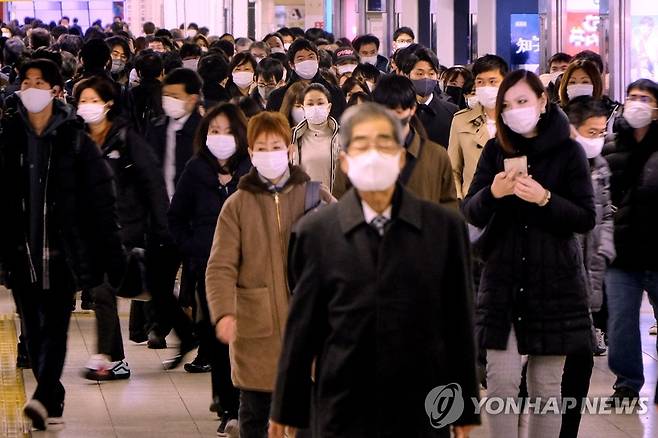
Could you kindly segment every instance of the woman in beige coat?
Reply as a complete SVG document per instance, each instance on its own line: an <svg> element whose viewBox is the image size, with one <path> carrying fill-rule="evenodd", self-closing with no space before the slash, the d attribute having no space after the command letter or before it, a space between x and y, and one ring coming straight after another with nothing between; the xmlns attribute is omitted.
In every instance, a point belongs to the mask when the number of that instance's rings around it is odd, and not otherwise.
<svg viewBox="0 0 658 438"><path fill-rule="evenodd" d="M285 117L279 113L264 112L252 118L249 122L247 134L250 154L254 169L240 180L237 192L227 200L219 216L206 275L207 298L212 320L216 325L216 333L220 341L229 344L233 383L240 391L239 426L241 437L266 436L271 398L284 328L288 313L289 290L286 275L287 250L292 227L308 207L306 198L315 186L319 190L318 197L329 203L332 196L318 185L307 185L309 178L302 170L289 164L292 153L290 128ZM226 430L237 428L237 420L233 421Z"/></svg>

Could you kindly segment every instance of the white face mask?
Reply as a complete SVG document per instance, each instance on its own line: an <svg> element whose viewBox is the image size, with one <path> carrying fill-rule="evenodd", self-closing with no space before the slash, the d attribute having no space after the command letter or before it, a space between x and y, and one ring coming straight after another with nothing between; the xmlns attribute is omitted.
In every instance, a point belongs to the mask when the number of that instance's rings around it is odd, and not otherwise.
<svg viewBox="0 0 658 438"><path fill-rule="evenodd" d="M373 55L375 56L363 56L361 57L361 61L363 64L367 64L376 65L378 59L377 55Z"/></svg>
<svg viewBox="0 0 658 438"><path fill-rule="evenodd" d="M521 135L526 135L531 133L537 126L540 116L538 108L534 106L530 107L526 107L508 110L502 113L503 122L513 131Z"/></svg>
<svg viewBox="0 0 658 438"><path fill-rule="evenodd" d="M490 109L495 108L499 87L487 86L482 87L477 87L475 94L478 100L485 108Z"/></svg>
<svg viewBox="0 0 658 438"><path fill-rule="evenodd" d="M124 61L120 59L114 59L112 60L111 73L112 73L116 74L121 72L125 69L126 65L125 61Z"/></svg>
<svg viewBox="0 0 658 438"><path fill-rule="evenodd" d="M323 124L327 121L329 114L329 105L317 105L313 106L304 107L304 114L306 119L310 124L319 125Z"/></svg>
<svg viewBox="0 0 658 438"><path fill-rule="evenodd" d="M187 59L182 61L184 69L185 68L190 69L196 71L197 71L199 59L198 58L195 58L191 59Z"/></svg>
<svg viewBox="0 0 658 438"><path fill-rule="evenodd" d="M317 60L306 60L295 64L295 70L298 75L303 79L308 80L312 79L318 72L319 65Z"/></svg>
<svg viewBox="0 0 658 438"><path fill-rule="evenodd" d="M594 88L592 84L573 84L567 86L567 95L570 100L580 96L592 96Z"/></svg>
<svg viewBox="0 0 658 438"><path fill-rule="evenodd" d="M337 66L337 71L339 75L342 75L348 73L352 73L355 69L357 65L355 64L347 64L345 65L341 65Z"/></svg>
<svg viewBox="0 0 658 438"><path fill-rule="evenodd" d="M280 47L273 47L275 48L271 48L271 53L285 53L285 49Z"/></svg>
<svg viewBox="0 0 658 438"><path fill-rule="evenodd" d="M291 43L284 43L284 50L287 51L289 50Z"/></svg>
<svg viewBox="0 0 658 438"><path fill-rule="evenodd" d="M270 180L273 180L282 176L288 168L289 161L288 156L288 150L280 150L282 151L260 152L253 152L252 161L253 165L262 176Z"/></svg>
<svg viewBox="0 0 658 438"><path fill-rule="evenodd" d="M45 90L34 88L27 88L27 89L17 92L23 104L29 113L39 113L44 110L53 99L54 97L52 89Z"/></svg>
<svg viewBox="0 0 658 438"><path fill-rule="evenodd" d="M354 156L346 155L348 166L348 177L357 190L365 192L378 191L382 191L388 189L395 184L400 172L400 152L393 155L387 154L383 154L375 150L370 150L367 152Z"/></svg>
<svg viewBox="0 0 658 438"><path fill-rule="evenodd" d="M189 29L191 30L187 30L186 34L188 38L193 38L197 35L197 31L193 29Z"/></svg>
<svg viewBox="0 0 658 438"><path fill-rule="evenodd" d="M12 36L11 32L4 32L3 30L2 35L3 37L7 38L11 38Z"/></svg>
<svg viewBox="0 0 658 438"><path fill-rule="evenodd" d="M480 103L478 97L475 95L467 97L466 102L468 107L472 109L476 108Z"/></svg>
<svg viewBox="0 0 658 438"><path fill-rule="evenodd" d="M563 74L563 72L561 71L557 71L550 73L550 82L554 84L559 76Z"/></svg>
<svg viewBox="0 0 658 438"><path fill-rule="evenodd" d="M408 47L412 44L408 42L400 42L395 44L398 50L407 48Z"/></svg>
<svg viewBox="0 0 658 438"><path fill-rule="evenodd" d="M162 99L162 104L165 114L169 117L177 120L185 116L187 113L185 106L186 105L185 101L168 96L164 96Z"/></svg>
<svg viewBox="0 0 658 438"><path fill-rule="evenodd" d="M374 91L376 83L367 81L366 84L367 85L370 92Z"/></svg>
<svg viewBox="0 0 658 438"><path fill-rule="evenodd" d="M236 151L236 144L235 139L233 135L210 135L210 133L207 137L206 144L211 153L219 160L226 160L230 158Z"/></svg>
<svg viewBox="0 0 658 438"><path fill-rule="evenodd" d="M254 78L253 72L244 71L246 72L234 72L232 75L232 80L238 87L242 88L246 88L250 86L253 82Z"/></svg>
<svg viewBox="0 0 658 438"><path fill-rule="evenodd" d="M604 137L591 138L587 138L577 133L575 140L581 145L585 152L588 159L592 159L601 154L605 141Z"/></svg>
<svg viewBox="0 0 658 438"><path fill-rule="evenodd" d="M647 103L635 101L627 101L624 106L623 115L624 118L632 128L638 129L648 126L652 121L654 108Z"/></svg>
<svg viewBox="0 0 658 438"><path fill-rule="evenodd" d="M302 122L305 118L305 113L304 108L300 107L293 107L293 108L291 112L291 116L294 124L297 125Z"/></svg>
<svg viewBox="0 0 658 438"><path fill-rule="evenodd" d="M84 103L78 105L77 114L88 124L95 124L100 122L104 120L107 113L106 105L98 103Z"/></svg>

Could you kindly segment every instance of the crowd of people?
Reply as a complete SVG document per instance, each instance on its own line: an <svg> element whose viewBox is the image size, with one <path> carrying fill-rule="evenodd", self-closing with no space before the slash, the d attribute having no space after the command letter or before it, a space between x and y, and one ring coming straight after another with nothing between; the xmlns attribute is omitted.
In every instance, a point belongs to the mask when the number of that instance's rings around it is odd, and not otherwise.
<svg viewBox="0 0 658 438"><path fill-rule="evenodd" d="M616 380L609 403L616 406L637 401L644 379L639 320L643 291L658 305L658 84L644 78L628 85L623 105L607 97L605 67L597 53L554 54L543 74L511 69L503 58L488 53L467 66L443 67L431 50L417 43L413 30L403 26L392 35L393 54L383 56L377 36L338 39L322 29L281 28L258 41L228 34L216 37L194 23L168 31L148 22L137 32L117 17L110 26L95 23L85 31L64 16L58 24L32 19L0 25L2 115L0 121L0 280L12 291L21 324L16 366L32 369L38 385L23 410L38 431L62 422L66 388L61 384L69 322L77 291L82 291L82 307L96 312L97 351L82 368L82 378L97 381L130 379L116 297L131 298L129 339L155 349L167 348L166 336L173 330L180 341L177 353L163 363L164 369L178 368L195 349L197 357L183 365L189 373L210 373L212 395L210 410L219 416L218 436L250 438L297 436L334 437L403 436L468 436L481 418L469 405L450 427L439 427L425 399L434 388L457 383L465 400L477 400L485 388L487 397L554 399L572 397L580 402L558 414L530 414L527 423L514 414L488 414L489 437L576 437L596 355L605 356Z"/></svg>

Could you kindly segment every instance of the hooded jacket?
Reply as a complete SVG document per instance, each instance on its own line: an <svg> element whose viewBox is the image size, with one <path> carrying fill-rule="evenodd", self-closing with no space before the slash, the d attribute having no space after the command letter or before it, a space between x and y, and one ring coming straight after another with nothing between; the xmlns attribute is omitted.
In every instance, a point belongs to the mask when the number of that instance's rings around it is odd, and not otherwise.
<svg viewBox="0 0 658 438"><path fill-rule="evenodd" d="M548 355L563 355L591 348L591 323L588 310L587 287L582 251L575 234L588 232L595 227L596 214L589 166L582 147L570 138L570 127L566 115L554 104L550 104L540 119L537 138L527 139L508 130L515 153L507 154L496 139L489 140L484 149L470 189L462 205L462 209L469 223L480 228L486 228L481 245L484 264L476 305L476 331L482 348L502 350L506 348L511 326L515 329L519 354ZM551 193L551 200L543 208L512 195L497 200L493 195L490 187L496 174L504 170L504 158L527 155L529 174Z"/></svg>
<svg viewBox="0 0 658 438"><path fill-rule="evenodd" d="M116 208L116 195L112 172L94 143L85 133L83 121L75 116L73 108L55 99L53 103L53 114L44 132L38 136L32 129L25 109L20 103L16 112L9 112L2 122L0 162L0 203L3 207L3 213L0 217L0 261L7 273L10 286L20 288L31 286L46 289L54 282L59 283L69 277L80 288L89 288L102 284L106 273L112 285L117 286L123 275L125 261L119 233ZM30 149L40 151L36 156Z"/></svg>

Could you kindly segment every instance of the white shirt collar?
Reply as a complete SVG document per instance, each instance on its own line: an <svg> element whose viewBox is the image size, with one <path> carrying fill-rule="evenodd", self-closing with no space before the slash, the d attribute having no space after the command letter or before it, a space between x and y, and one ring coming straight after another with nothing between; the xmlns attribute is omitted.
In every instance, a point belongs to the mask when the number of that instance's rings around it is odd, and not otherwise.
<svg viewBox="0 0 658 438"><path fill-rule="evenodd" d="M383 216L390 221L392 214L392 205L390 205L380 214L374 210L363 200L361 200L364 216L365 222L369 224L378 216Z"/></svg>
<svg viewBox="0 0 658 438"><path fill-rule="evenodd" d="M190 113L178 119L175 119L171 118L170 121L169 127L174 130L177 131L181 129L185 124L192 114Z"/></svg>
<svg viewBox="0 0 658 438"><path fill-rule="evenodd" d="M432 101L434 97L434 93L431 93L429 96L428 100L425 102L421 104L428 105L429 105L431 101Z"/></svg>

